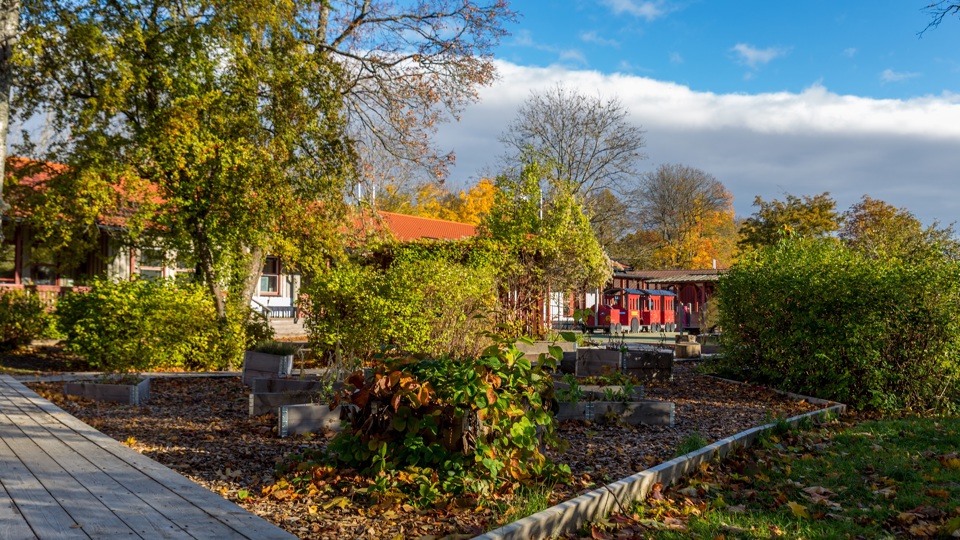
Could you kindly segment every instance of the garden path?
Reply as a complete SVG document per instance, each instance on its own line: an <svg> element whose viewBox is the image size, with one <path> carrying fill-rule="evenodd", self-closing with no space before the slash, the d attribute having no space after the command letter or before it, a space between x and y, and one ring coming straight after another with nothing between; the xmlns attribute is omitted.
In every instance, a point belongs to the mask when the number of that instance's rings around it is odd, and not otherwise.
<svg viewBox="0 0 960 540"><path fill-rule="evenodd" d="M71 538L260 539L293 539L292 535L88 426L30 390L10 376L0 375L0 538L12 540L27 539Z"/></svg>

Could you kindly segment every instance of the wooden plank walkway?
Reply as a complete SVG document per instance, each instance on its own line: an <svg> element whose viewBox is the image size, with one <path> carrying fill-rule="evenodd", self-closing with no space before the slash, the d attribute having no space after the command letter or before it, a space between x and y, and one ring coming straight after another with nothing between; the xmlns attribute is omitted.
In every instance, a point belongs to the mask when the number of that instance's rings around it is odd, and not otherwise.
<svg viewBox="0 0 960 540"><path fill-rule="evenodd" d="M8 376L0 374L0 540L40 539L264 539L292 539L296 537L86 425Z"/></svg>

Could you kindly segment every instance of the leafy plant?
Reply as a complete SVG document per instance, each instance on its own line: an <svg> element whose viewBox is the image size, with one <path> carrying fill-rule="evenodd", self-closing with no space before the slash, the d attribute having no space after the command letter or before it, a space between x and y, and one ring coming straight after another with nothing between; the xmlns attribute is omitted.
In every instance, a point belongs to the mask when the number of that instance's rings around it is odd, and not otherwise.
<svg viewBox="0 0 960 540"><path fill-rule="evenodd" d="M114 282L103 279L93 281L90 292L69 294L58 302L57 316L60 326L66 337L66 348L87 360L92 367L111 372L144 371L150 369L223 369L225 357L220 349L223 343L213 303L199 285L165 280L152 281L144 280Z"/></svg>
<svg viewBox="0 0 960 540"><path fill-rule="evenodd" d="M38 296L22 290L7 290L0 293L0 350L5 350L28 344L31 340L45 337L53 332L54 317L48 312Z"/></svg>
<svg viewBox="0 0 960 540"><path fill-rule="evenodd" d="M679 443L676 450L676 455L679 456L698 450L709 444L707 439L698 431L695 431L684 436Z"/></svg>
<svg viewBox="0 0 960 540"><path fill-rule="evenodd" d="M541 444L554 444L552 417L542 395L549 392L553 383L545 370L555 367L557 358L541 355L535 366L514 347L505 343L488 348L480 358L389 356L379 358L369 371L356 371L348 380L339 402L354 406L347 428L335 437L323 455L303 453L280 471L287 476L309 482L321 471L351 467L374 480L370 494L382 499L400 497L418 505L430 505L446 497L466 494L488 498L498 491L562 476L570 470L550 463L541 450Z"/></svg>
<svg viewBox="0 0 960 540"><path fill-rule="evenodd" d="M475 357L491 342L486 336L494 325L486 316L493 311L496 303L496 284L494 270L489 261L492 252L480 242L471 240L459 243L419 242L405 244L387 243L334 266L326 276L313 282L305 289L306 322L312 346L331 358L335 356L368 360L380 349L435 355L446 353Z"/></svg>
<svg viewBox="0 0 960 540"><path fill-rule="evenodd" d="M557 390L555 394L558 401L568 403L575 405L585 397L585 395L580 386L577 377L572 374L565 374L561 379L568 387Z"/></svg>
<svg viewBox="0 0 960 540"><path fill-rule="evenodd" d="M883 411L952 411L960 401L960 321L956 308L960 301L960 262L941 256L921 260L870 257L830 239L822 240L786 239L778 244L751 252L719 279L718 295L725 352L715 369L786 390L846 403L856 408Z"/></svg>
<svg viewBox="0 0 960 540"><path fill-rule="evenodd" d="M296 354L300 348L296 345L294 343L271 340L260 342L255 344L251 350L262 353L283 356L290 356Z"/></svg>

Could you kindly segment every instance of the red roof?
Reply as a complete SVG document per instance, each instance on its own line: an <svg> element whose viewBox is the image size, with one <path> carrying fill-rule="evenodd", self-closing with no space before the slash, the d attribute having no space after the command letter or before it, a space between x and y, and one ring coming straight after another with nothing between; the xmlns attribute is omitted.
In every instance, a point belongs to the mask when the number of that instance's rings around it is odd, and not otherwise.
<svg viewBox="0 0 960 540"><path fill-rule="evenodd" d="M477 235L477 227L473 225L437 219L387 212L379 212L387 227L395 238L400 241L407 241L421 239L457 240Z"/></svg>

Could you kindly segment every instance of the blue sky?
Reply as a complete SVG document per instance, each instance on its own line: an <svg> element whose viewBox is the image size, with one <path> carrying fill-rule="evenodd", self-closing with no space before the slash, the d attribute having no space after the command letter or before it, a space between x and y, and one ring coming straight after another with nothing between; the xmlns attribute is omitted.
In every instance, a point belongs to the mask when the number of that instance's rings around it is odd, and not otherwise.
<svg viewBox="0 0 960 540"><path fill-rule="evenodd" d="M777 198L830 191L842 211L866 194L909 210L927 223L960 221L960 19L954 17L919 36L931 18L923 9L932 0L807 0L799 1L709 0L653 1L631 0L518 0L510 4L521 15L495 53L501 80L481 92L481 101L464 111L461 122L442 127L436 142L458 154L450 186L468 185L497 169L497 157L504 151L496 139L530 93L560 84L590 95L619 98L631 113L631 120L646 130L646 170L664 163L684 163L713 174L732 191L738 215L750 215L754 197Z"/></svg>
<svg viewBox="0 0 960 540"><path fill-rule="evenodd" d="M679 83L698 91L751 93L787 91L798 92L817 82L838 93L881 98L902 98L954 90L960 73L960 29L952 19L940 29L919 34L931 19L922 8L932 0L861 1L857 0L748 1L742 0L661 1L619 0L576 1L524 0L510 3L522 15L497 54L501 59L522 65L563 65L572 69L592 69L607 73L619 72Z"/></svg>

